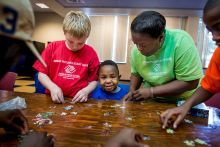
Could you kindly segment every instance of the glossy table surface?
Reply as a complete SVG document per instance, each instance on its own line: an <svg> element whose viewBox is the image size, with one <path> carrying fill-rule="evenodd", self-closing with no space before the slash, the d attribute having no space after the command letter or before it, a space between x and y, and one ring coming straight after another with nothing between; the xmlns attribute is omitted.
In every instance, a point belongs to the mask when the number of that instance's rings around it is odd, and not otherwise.
<svg viewBox="0 0 220 147"><path fill-rule="evenodd" d="M125 127L129 127L137 129L149 138L143 142L149 145L157 147L159 146L163 147L174 146L186 146L183 142L186 140L193 140L198 138L203 140L209 144L205 146L220 146L220 128L215 126L208 126L208 119L190 116L186 117L194 123L191 124L184 122L171 134L167 133L166 130L161 128L160 120L158 114L168 108L176 106L173 104L150 102L131 102L123 103L119 101L102 101L90 100L86 103L82 103L70 104L68 101L64 104L54 104L51 100L50 96L41 94L19 93L15 93L3 91L0 91L0 103L7 101L18 96L25 98L27 105L27 109L22 110L28 119L30 129L37 131L46 131L54 136L56 140L55 146L79 146L77 147L86 146L92 146L97 147L101 146L112 136ZM54 122L52 124L41 127L34 125L32 119L34 119L37 114L43 112L54 112L51 118ZM1 140L0 146L10 146L16 144L17 140L3 141ZM73 105L73 109L69 110L65 110L64 107L69 105ZM67 115L61 117L61 112L66 112ZM77 112L77 115L71 114L69 112ZM69 102L71 99L66 98ZM196 144L196 146L202 146L197 144ZM2 133L0 137L4 135Z"/></svg>

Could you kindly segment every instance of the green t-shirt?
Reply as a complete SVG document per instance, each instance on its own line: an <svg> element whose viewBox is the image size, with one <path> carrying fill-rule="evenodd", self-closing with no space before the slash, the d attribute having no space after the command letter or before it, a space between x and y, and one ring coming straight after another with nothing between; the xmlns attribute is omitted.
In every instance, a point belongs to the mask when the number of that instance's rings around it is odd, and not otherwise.
<svg viewBox="0 0 220 147"><path fill-rule="evenodd" d="M161 48L153 55L147 57L147 56L141 54L136 46L133 48L131 56L131 73L136 74L142 77L144 81L144 87L149 87L153 86L162 85L175 80L190 81L194 80L199 79L203 76L202 67L200 59L197 48L196 48L193 40L189 34L182 30L172 30L166 29L164 42ZM185 99L192 95L193 91L189 91L182 93L182 94L172 98L170 97L164 99L169 101L172 99L181 98Z"/></svg>

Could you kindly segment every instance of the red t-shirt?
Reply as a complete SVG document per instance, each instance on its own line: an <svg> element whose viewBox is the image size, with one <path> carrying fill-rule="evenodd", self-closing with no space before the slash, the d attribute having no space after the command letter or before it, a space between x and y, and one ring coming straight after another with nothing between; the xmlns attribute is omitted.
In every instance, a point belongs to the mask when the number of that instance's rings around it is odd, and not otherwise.
<svg viewBox="0 0 220 147"><path fill-rule="evenodd" d="M216 93L220 92L220 48L216 48L216 49L213 55L207 70L205 75L201 82L201 86L205 89L212 93Z"/></svg>
<svg viewBox="0 0 220 147"><path fill-rule="evenodd" d="M99 66L99 60L97 55L93 48L87 45L84 45L84 46L81 50L74 52L68 49L65 44L65 41L55 41L57 42L50 43L46 48L41 55L45 62L46 62L47 66L46 68L38 61L35 62L33 66L36 70L45 74L49 76L51 80L55 83L62 89L64 96L66 96L73 97L78 91L87 86L89 82L97 80L97 74ZM46 92L49 93L48 89Z"/></svg>

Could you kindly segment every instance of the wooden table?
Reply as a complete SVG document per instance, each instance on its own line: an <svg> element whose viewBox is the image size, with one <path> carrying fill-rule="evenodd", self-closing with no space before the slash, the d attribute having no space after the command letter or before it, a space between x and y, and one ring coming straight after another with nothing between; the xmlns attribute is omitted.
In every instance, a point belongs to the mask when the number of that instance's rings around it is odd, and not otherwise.
<svg viewBox="0 0 220 147"><path fill-rule="evenodd" d="M86 103L81 103L73 104L74 108L68 111L64 110L64 106L70 105L69 103L61 104L53 104L51 100L50 96L41 94L17 93L8 92L4 91L0 91L0 102L6 101L17 96L25 98L27 105L27 109L23 110L24 113L28 119L30 129L38 131L45 131L55 136L56 140L55 146L64 146L62 147L75 146L79 147L86 146L93 146L98 147L103 145L110 137L114 135L120 130L125 127L129 127L134 128L140 131L144 134L150 137L150 140L144 142L154 147L187 146L182 142L185 140L192 140L199 138L207 142L211 146L220 146L220 131L219 127L211 127L207 126L207 119L197 117L187 116L188 119L193 121L193 124L184 123L178 127L173 134L168 134L165 130L161 128L158 112L164 111L165 109L174 107L173 104L150 102L129 102L124 104L119 101L100 101L90 100ZM54 112L56 113L52 116L53 124L44 126L40 128L33 124L32 120L37 114L42 112ZM1 146L8 146L17 142L10 141L8 142L1 142ZM61 112L67 112L67 116L60 116ZM79 113L75 116L69 113L74 111ZM51 106L56 106L56 108L48 108Z"/></svg>

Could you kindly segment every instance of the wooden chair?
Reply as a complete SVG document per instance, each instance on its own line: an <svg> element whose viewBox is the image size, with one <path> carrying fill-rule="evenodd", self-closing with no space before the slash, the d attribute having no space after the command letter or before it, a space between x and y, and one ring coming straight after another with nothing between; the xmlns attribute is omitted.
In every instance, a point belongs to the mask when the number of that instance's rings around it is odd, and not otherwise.
<svg viewBox="0 0 220 147"><path fill-rule="evenodd" d="M16 78L17 77L17 73L11 72L7 72L4 76L0 81L0 90L14 91L14 87Z"/></svg>

